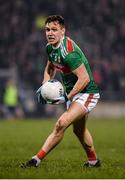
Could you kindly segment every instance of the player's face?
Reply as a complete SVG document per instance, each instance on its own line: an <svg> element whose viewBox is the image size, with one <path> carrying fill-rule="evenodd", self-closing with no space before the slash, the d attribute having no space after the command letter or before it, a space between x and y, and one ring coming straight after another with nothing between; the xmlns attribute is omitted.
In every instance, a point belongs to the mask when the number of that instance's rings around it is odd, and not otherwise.
<svg viewBox="0 0 125 180"><path fill-rule="evenodd" d="M46 24L45 29L46 36L48 43L49 43L56 47L60 42L62 38L63 37L65 32L65 28L61 27L59 23L55 21L56 22L51 22Z"/></svg>

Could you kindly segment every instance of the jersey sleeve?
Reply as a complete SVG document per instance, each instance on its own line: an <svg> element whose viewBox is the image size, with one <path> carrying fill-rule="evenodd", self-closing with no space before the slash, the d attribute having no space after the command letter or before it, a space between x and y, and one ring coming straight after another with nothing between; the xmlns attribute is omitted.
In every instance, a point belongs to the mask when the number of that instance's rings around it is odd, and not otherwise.
<svg viewBox="0 0 125 180"><path fill-rule="evenodd" d="M77 68L83 63L82 58L80 54L74 51L74 52L71 53L67 55L66 60L65 58L65 63L71 71L75 70Z"/></svg>

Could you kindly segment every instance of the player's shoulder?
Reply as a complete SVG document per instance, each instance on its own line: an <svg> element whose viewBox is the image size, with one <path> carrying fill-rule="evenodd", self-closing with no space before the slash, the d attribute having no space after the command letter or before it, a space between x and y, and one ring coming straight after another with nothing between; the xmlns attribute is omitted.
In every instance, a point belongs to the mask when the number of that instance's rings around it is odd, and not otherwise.
<svg viewBox="0 0 125 180"><path fill-rule="evenodd" d="M65 39L64 37L62 48L65 49L63 51L65 52L66 56L66 58L78 56L80 55L80 57L82 52L81 49L79 47L70 37L66 36L65 35Z"/></svg>
<svg viewBox="0 0 125 180"><path fill-rule="evenodd" d="M61 54L63 58L63 59L67 59L66 58L70 53L74 52L75 48L74 50L74 43L72 39L67 36L64 36L63 40L60 45Z"/></svg>
<svg viewBox="0 0 125 180"><path fill-rule="evenodd" d="M81 54L82 52L82 51L78 45L77 46L76 42L69 37L67 36L66 35L63 41L63 45L65 49L65 50L67 53L67 55L74 54Z"/></svg>
<svg viewBox="0 0 125 180"><path fill-rule="evenodd" d="M75 50L74 46L74 42L70 37L66 36L65 35L63 42L63 44L67 53L67 54L71 53Z"/></svg>

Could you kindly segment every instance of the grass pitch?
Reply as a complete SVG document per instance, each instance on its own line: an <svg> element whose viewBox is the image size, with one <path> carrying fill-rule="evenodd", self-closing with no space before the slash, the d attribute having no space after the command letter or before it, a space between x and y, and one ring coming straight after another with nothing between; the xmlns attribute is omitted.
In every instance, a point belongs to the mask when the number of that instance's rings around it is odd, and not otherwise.
<svg viewBox="0 0 125 180"><path fill-rule="evenodd" d="M72 132L72 127L69 127L66 132L63 141L46 157L38 168L22 169L19 167L20 163L24 162L32 157L40 148L46 138L51 131L54 125L55 121L51 119L41 120L29 120L25 120L9 121L4 120L0 120L0 178L3 179L67 179L125 179L125 138L124 134L125 130L125 121L121 119L92 119L88 120L88 126L93 136L98 155L102 162L102 166L99 168L93 168L91 169L87 168L83 168L83 162L86 161L86 156L79 143L77 139Z"/></svg>

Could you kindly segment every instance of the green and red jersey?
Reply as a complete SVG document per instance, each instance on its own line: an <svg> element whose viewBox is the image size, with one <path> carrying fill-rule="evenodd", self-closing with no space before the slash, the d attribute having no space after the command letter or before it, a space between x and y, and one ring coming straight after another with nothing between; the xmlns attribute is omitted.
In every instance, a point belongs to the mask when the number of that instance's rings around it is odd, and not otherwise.
<svg viewBox="0 0 125 180"><path fill-rule="evenodd" d="M99 91L97 86L95 82L94 81L91 71L88 61L85 56L81 50L73 40L66 36L64 36L63 40L62 40L57 48L54 48L51 44L47 44L46 49L47 49L48 59L54 66L58 71L60 71L63 82L65 88L67 93L68 93L71 91L75 84L78 79L78 78L72 71L79 67L83 63L88 73L90 80L90 81L88 84L81 92L86 93L98 93Z"/></svg>

